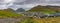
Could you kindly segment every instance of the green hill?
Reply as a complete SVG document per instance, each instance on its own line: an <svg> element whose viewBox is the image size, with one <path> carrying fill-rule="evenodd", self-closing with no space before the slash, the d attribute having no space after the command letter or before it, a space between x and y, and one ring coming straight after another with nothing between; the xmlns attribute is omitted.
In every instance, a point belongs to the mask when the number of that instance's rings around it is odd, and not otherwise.
<svg viewBox="0 0 60 23"><path fill-rule="evenodd" d="M15 11L18 12L24 12L26 11L22 8L19 8Z"/></svg>
<svg viewBox="0 0 60 23"><path fill-rule="evenodd" d="M15 13L12 9L3 9L5 10L0 10L0 18L18 18L22 16L23 16L23 14L19 14Z"/></svg>
<svg viewBox="0 0 60 23"><path fill-rule="evenodd" d="M38 5L38 6L31 8L33 9L28 10L28 12L39 12L50 13L60 12L60 7L58 6L42 6Z"/></svg>

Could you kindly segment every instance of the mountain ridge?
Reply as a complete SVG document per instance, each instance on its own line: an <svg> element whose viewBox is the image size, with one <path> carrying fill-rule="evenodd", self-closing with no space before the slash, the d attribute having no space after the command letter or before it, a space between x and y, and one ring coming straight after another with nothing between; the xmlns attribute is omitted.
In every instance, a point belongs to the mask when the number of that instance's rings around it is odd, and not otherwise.
<svg viewBox="0 0 60 23"><path fill-rule="evenodd" d="M38 6L31 8L33 9L28 10L28 12L60 12L60 6L44 6L38 5Z"/></svg>

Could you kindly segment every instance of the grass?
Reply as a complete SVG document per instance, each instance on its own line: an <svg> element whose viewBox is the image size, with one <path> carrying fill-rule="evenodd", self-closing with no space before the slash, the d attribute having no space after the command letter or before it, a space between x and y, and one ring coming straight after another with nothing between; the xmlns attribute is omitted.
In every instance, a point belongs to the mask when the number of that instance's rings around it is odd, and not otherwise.
<svg viewBox="0 0 60 23"><path fill-rule="evenodd" d="M53 18L26 18L19 22L20 23L60 23L60 17L57 17Z"/></svg>
<svg viewBox="0 0 60 23"><path fill-rule="evenodd" d="M46 6L39 6L41 5L34 7L26 12L42 12L51 14L52 13L60 12L60 8L58 7Z"/></svg>
<svg viewBox="0 0 60 23"><path fill-rule="evenodd" d="M60 23L60 18L58 17L56 18L42 18L44 19L40 18L40 19L37 18L33 19L39 23Z"/></svg>
<svg viewBox="0 0 60 23"><path fill-rule="evenodd" d="M33 18L29 17L31 18L26 18L21 20L19 23L34 23Z"/></svg>
<svg viewBox="0 0 60 23"><path fill-rule="evenodd" d="M7 11L0 11L0 18L18 18L23 16L23 14L18 14L13 12Z"/></svg>
<svg viewBox="0 0 60 23"><path fill-rule="evenodd" d="M60 23L60 17L48 18L31 18L30 17L22 19L19 23ZM45 15L46 13L49 14L60 12L60 8L59 7L55 8L57 7L53 7L49 6L51 7L45 6L37 6L27 11L28 12L43 12Z"/></svg>

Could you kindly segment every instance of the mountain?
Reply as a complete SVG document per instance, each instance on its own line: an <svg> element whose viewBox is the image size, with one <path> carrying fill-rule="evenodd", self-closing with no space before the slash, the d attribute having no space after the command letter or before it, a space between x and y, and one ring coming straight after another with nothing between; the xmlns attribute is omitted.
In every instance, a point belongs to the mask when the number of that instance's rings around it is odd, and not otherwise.
<svg viewBox="0 0 60 23"><path fill-rule="evenodd" d="M19 8L15 11L18 12L24 12L26 11L22 8Z"/></svg>
<svg viewBox="0 0 60 23"><path fill-rule="evenodd" d="M41 12L50 13L54 13L52 12L56 13L54 12L60 12L60 6L51 6L47 5L49 6L44 6L38 5L38 6L31 8L33 9L28 10L28 12Z"/></svg>
<svg viewBox="0 0 60 23"><path fill-rule="evenodd" d="M14 11L12 8L9 8L1 10L2 11Z"/></svg>
<svg viewBox="0 0 60 23"><path fill-rule="evenodd" d="M16 11L10 8L8 8L6 9L0 10L1 11L11 12L15 12Z"/></svg>
<svg viewBox="0 0 60 23"><path fill-rule="evenodd" d="M0 18L15 18L23 16L22 14L18 14L15 12L16 11L10 8L7 9L1 10L0 11Z"/></svg>

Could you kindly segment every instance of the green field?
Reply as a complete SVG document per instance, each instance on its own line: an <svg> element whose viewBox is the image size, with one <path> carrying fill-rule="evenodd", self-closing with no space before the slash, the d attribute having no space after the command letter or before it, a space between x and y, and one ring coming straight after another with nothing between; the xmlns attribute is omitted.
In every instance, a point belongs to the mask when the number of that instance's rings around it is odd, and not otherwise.
<svg viewBox="0 0 60 23"><path fill-rule="evenodd" d="M23 14L19 14L9 11L0 11L0 18L18 18L23 16Z"/></svg>
<svg viewBox="0 0 60 23"><path fill-rule="evenodd" d="M60 23L60 17L55 17L57 18L26 18L20 21L19 23Z"/></svg>

